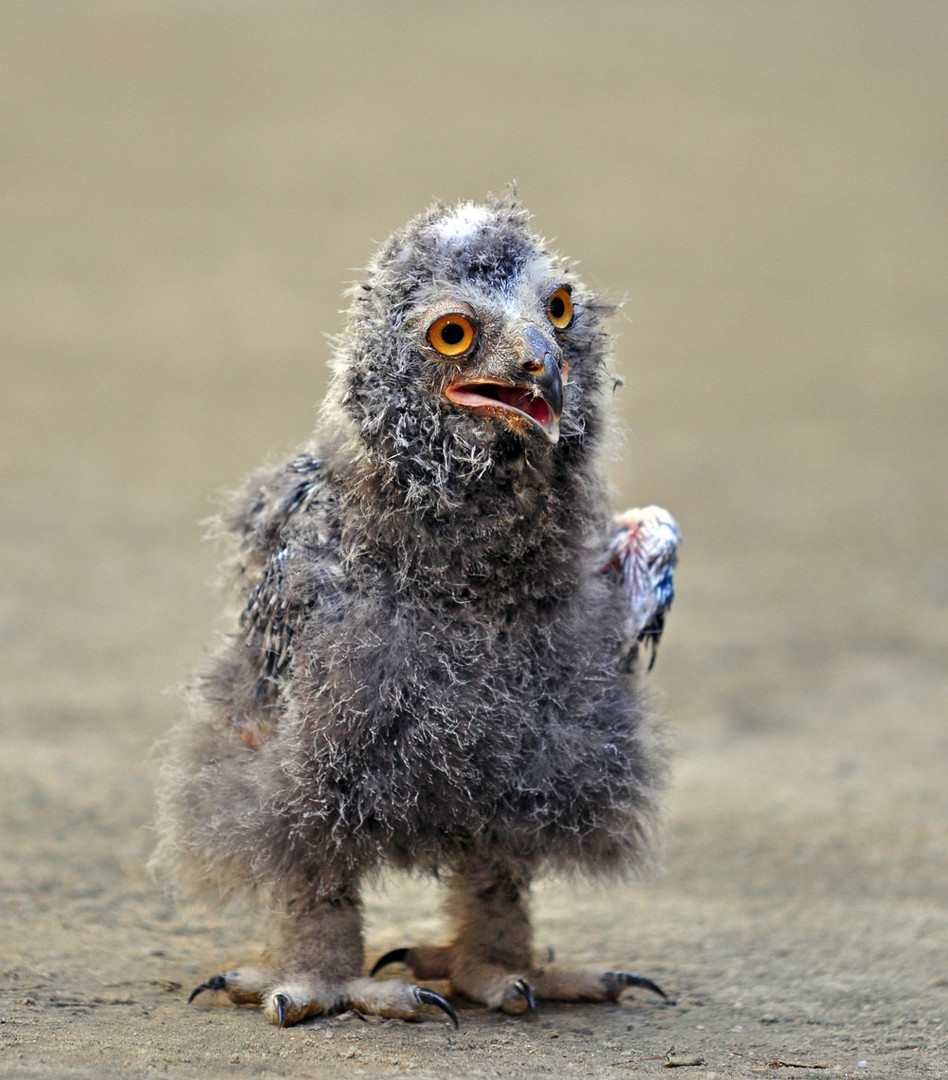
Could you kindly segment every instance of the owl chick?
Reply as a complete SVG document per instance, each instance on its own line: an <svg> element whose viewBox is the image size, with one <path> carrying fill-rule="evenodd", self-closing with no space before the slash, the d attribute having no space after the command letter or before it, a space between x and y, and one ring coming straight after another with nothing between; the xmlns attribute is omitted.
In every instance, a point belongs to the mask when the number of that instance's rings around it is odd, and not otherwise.
<svg viewBox="0 0 948 1080"><path fill-rule="evenodd" d="M529 910L529 884L544 871L616 876L647 858L664 758L638 689L639 645L656 643L670 599L679 532L671 516L655 507L610 519L598 456L612 382L606 371L608 310L529 229L525 212L510 193L482 204L435 205L384 242L353 295L344 332L334 343L333 378L312 439L294 456L253 473L221 515L239 624L197 681L193 715L178 734L159 804L163 839L158 858L182 881L221 892L263 891L275 934L267 965L214 976L193 991L222 990L236 1003L257 1003L278 1026L344 1009L412 1020L427 1003L457 1018L447 998L419 984L373 977L381 966L401 960L419 981L448 980L451 992L514 1014L535 1009L536 1000L613 1001L629 985L662 991L648 979L607 968L556 966L534 953ZM383 865L437 874L446 884L450 942L395 950L366 977L360 887Z"/></svg>

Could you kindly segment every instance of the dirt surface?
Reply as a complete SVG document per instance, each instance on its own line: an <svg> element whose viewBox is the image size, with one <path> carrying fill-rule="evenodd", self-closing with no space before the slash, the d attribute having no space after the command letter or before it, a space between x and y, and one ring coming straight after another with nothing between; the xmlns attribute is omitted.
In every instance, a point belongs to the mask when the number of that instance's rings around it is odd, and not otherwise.
<svg viewBox="0 0 948 1080"><path fill-rule="evenodd" d="M948 1077L948 504L948 213L948 7L935 3L606 3L433 4L41 3L0 7L0 423L2 483L0 621L0 1074L21 1077L608 1077L664 1075L671 1046L685 1077ZM616 322L625 439L613 467L619 505L660 501L679 515L685 537L676 603L651 681L677 747L661 875L609 890L547 881L536 892L538 935L565 959L610 961L653 976L678 1000L671 1008L640 992L611 1007L545 1007L533 1024L462 1004L459 1034L434 1013L418 1025L340 1017L277 1032L252 1011L185 997L195 982L257 948L255 918L175 908L145 871L159 759L152 749L181 708L174 689L211 639L213 554L199 542L210 493L308 432L324 383L325 333L340 329L341 290L376 242L433 198L477 197L514 177L545 234L582 262L584 277L628 301ZM440 933L437 888L396 879L368 899L371 953Z"/></svg>

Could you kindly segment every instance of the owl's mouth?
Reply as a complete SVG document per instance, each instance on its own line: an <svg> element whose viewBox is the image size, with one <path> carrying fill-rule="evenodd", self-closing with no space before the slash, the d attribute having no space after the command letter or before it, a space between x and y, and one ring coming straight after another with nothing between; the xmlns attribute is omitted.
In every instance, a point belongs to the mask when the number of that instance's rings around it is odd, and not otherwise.
<svg viewBox="0 0 948 1080"><path fill-rule="evenodd" d="M540 432L548 442L555 444L559 438L559 417L545 397L534 387L507 383L496 379L485 378L456 383L446 388L445 395L452 403L498 416L517 427L522 427L524 420Z"/></svg>

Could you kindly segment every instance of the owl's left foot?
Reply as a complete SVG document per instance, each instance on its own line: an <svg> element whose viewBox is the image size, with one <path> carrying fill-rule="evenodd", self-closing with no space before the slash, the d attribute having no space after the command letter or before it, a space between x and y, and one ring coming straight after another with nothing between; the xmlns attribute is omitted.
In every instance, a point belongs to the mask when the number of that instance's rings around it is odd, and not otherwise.
<svg viewBox="0 0 948 1080"><path fill-rule="evenodd" d="M640 975L592 966L570 966L536 962L523 972L505 972L488 963L460 957L456 947L421 946L393 950L377 960L371 971L373 976L389 964L402 963L409 967L416 979L449 979L453 990L493 1008L513 1013L535 1013L537 1000L568 1002L615 1002L626 989L638 987L651 991L669 1003L674 1004L655 982Z"/></svg>

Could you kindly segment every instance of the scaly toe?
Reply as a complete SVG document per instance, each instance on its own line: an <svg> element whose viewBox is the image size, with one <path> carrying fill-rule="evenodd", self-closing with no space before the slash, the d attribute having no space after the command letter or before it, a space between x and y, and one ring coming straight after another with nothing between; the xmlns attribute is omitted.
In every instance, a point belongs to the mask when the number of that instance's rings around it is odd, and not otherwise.
<svg viewBox="0 0 948 1080"><path fill-rule="evenodd" d="M603 984L609 994L617 999L624 989L635 987L647 989L661 997L670 1004L675 1004L662 989L653 981L645 977L630 973L609 971L603 975Z"/></svg>
<svg viewBox="0 0 948 1080"><path fill-rule="evenodd" d="M536 1001L531 986L522 978L514 981L513 986L514 991L525 999L528 1010L532 1017L536 1018L537 1012Z"/></svg>
<svg viewBox="0 0 948 1080"><path fill-rule="evenodd" d="M198 986L192 991L188 999L190 1005L203 991L224 991L234 1004L261 1004L269 981L266 973L254 968L244 968L239 970L214 975Z"/></svg>
<svg viewBox="0 0 948 1080"><path fill-rule="evenodd" d="M211 977L192 991L188 998L188 1004L192 1003L198 995L205 991L218 991L227 990L228 986L227 981L227 975L219 974Z"/></svg>
<svg viewBox="0 0 948 1080"><path fill-rule="evenodd" d="M294 1025L306 1019L345 1007L328 984L296 982L276 987L269 993L263 1008L264 1016L275 1026L282 1028Z"/></svg>
<svg viewBox="0 0 948 1080"><path fill-rule="evenodd" d="M277 1025L280 1029L284 1026L287 1008L290 1003L289 997L281 993L273 994L272 1004L276 1012L277 1021Z"/></svg>
<svg viewBox="0 0 948 1080"><path fill-rule="evenodd" d="M453 1024L455 1029L459 1029L459 1021L455 1011L448 1001L441 995L436 992L424 987L418 986L413 986L412 991L413 995L420 1004L426 1004L433 1005L445 1012L448 1016Z"/></svg>
<svg viewBox="0 0 948 1080"><path fill-rule="evenodd" d="M453 946L438 946L424 943L410 948L401 947L391 950L379 958L371 968L370 977L374 977L384 968L393 964L404 964L411 970L414 978L419 980L446 979L450 977Z"/></svg>
<svg viewBox="0 0 948 1080"><path fill-rule="evenodd" d="M370 977L374 977L378 972L387 966L397 963L405 964L410 950L406 947L391 950L382 956L375 962L370 971Z"/></svg>

